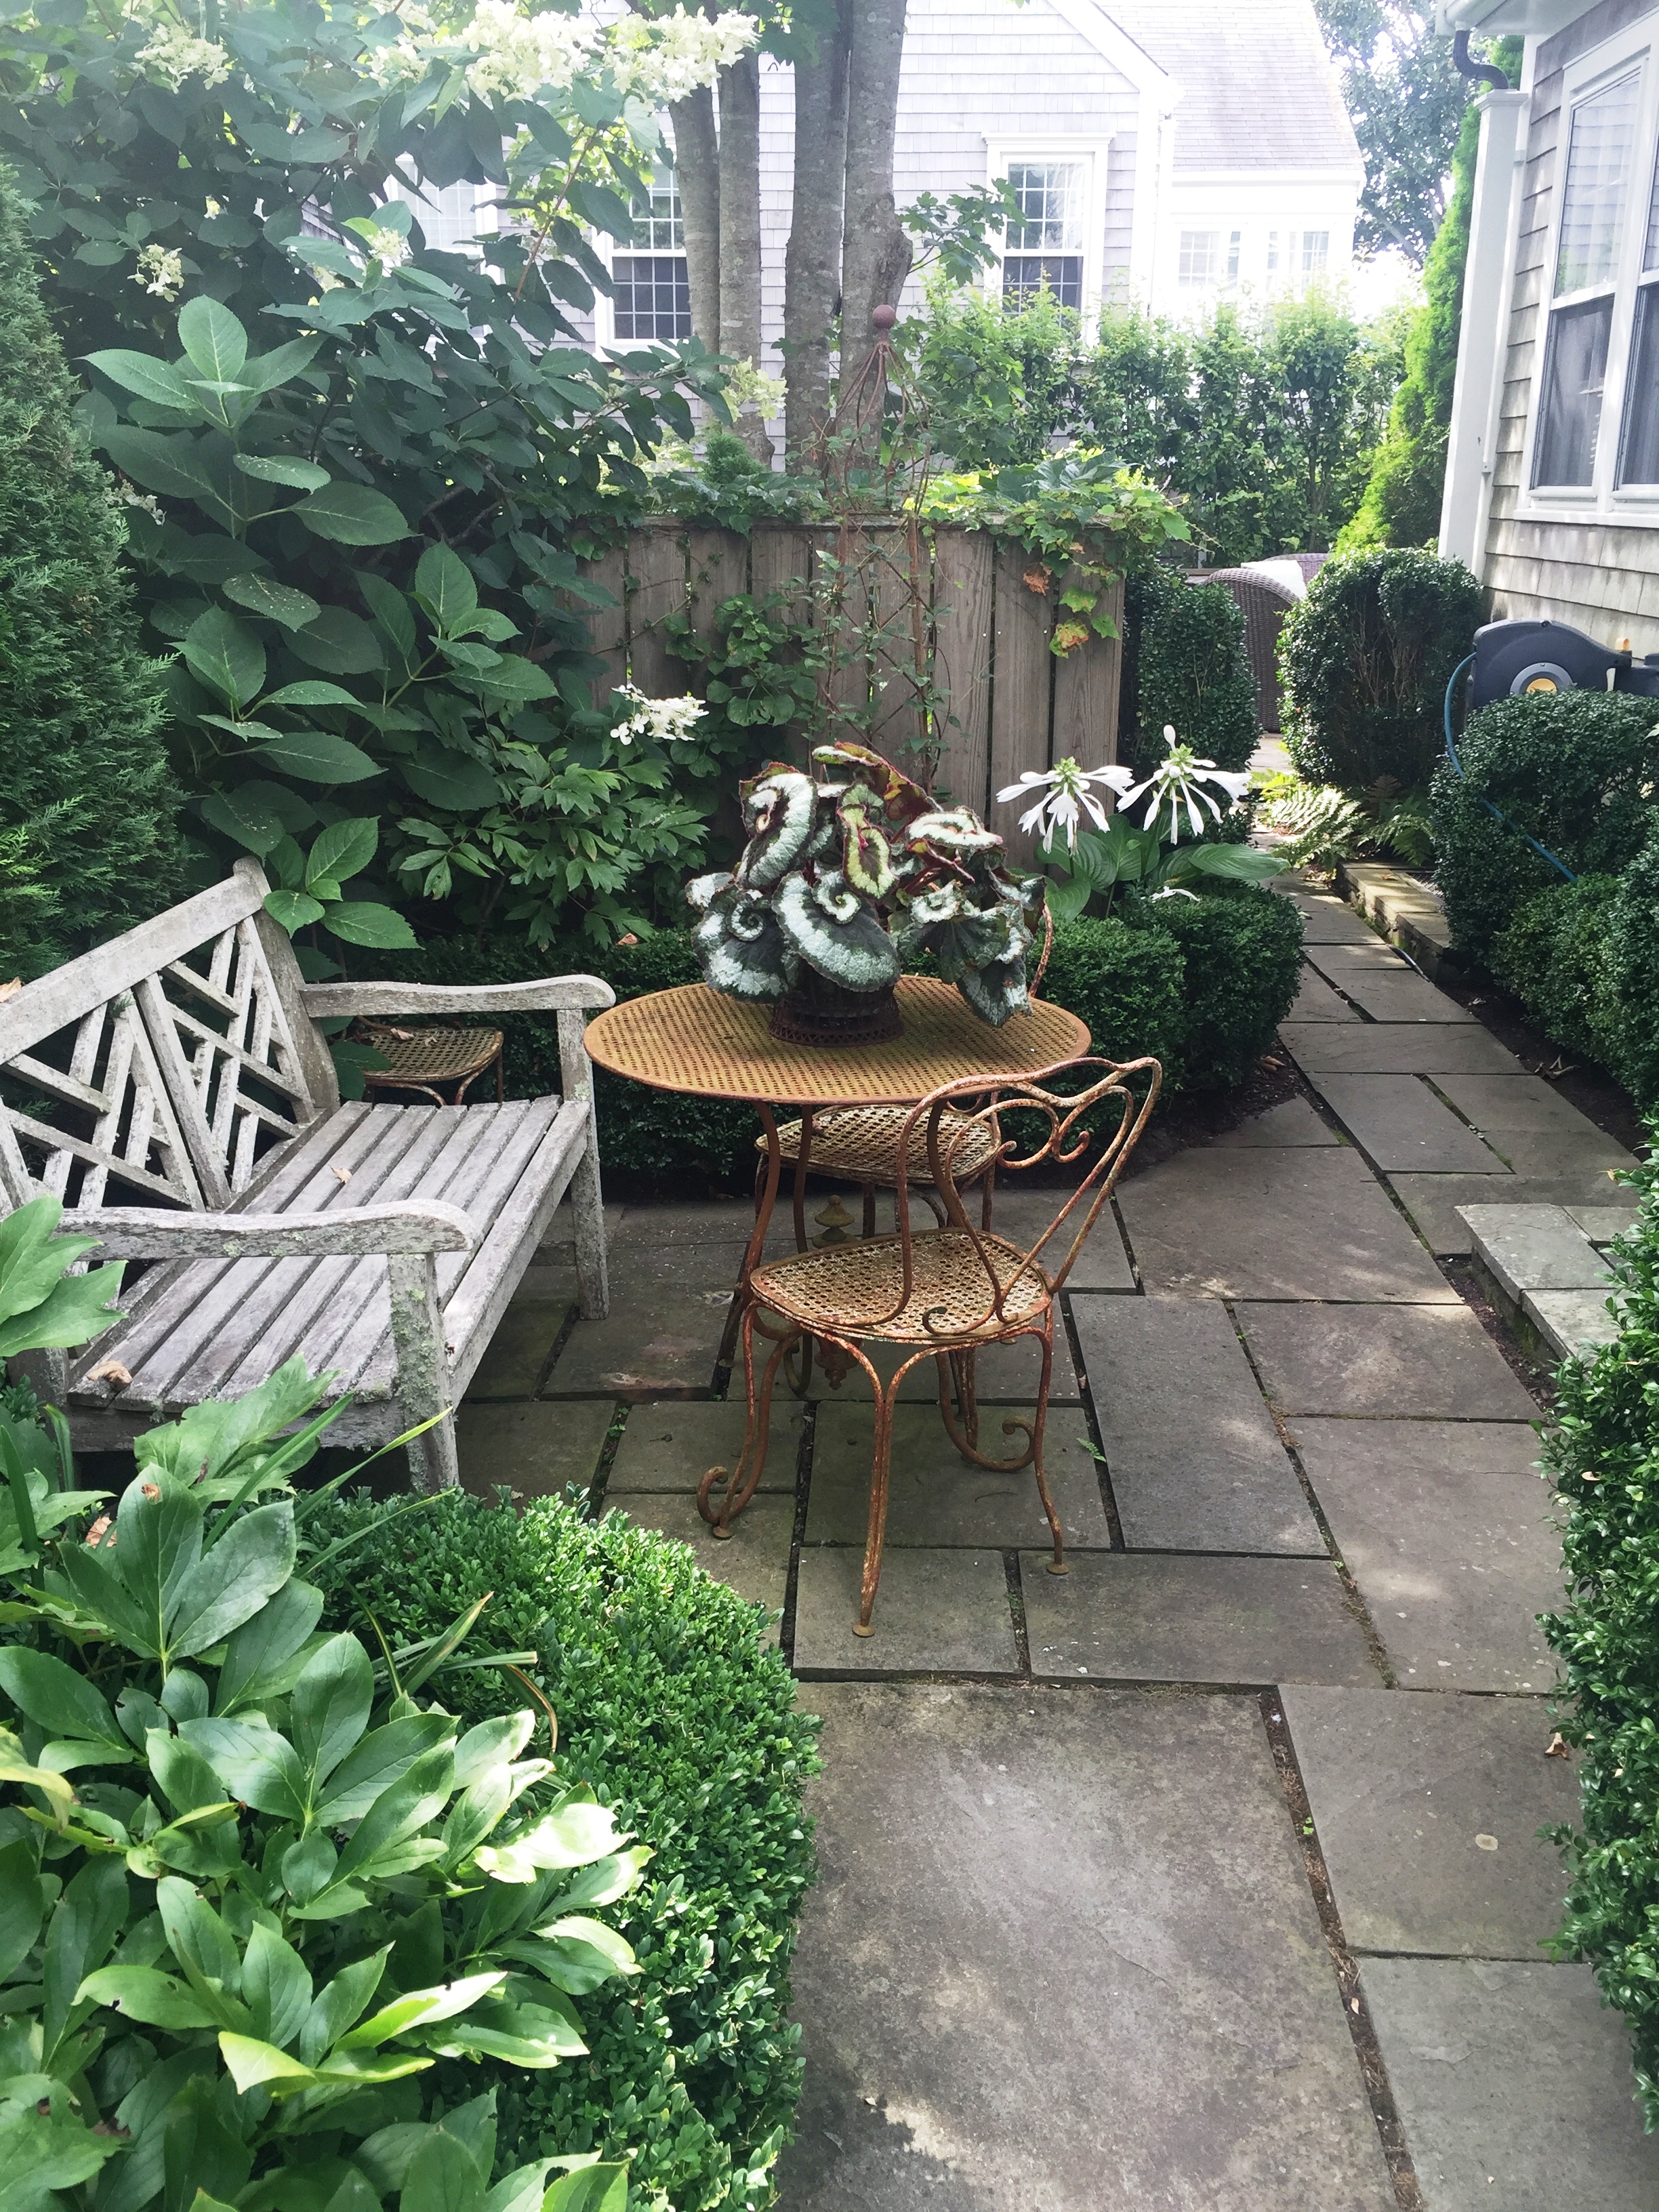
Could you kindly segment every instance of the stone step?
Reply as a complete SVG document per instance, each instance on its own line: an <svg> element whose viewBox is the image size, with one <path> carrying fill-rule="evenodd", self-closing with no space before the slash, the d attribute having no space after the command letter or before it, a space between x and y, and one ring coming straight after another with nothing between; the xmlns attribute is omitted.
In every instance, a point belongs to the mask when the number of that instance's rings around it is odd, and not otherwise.
<svg viewBox="0 0 1659 2212"><path fill-rule="evenodd" d="M1544 1349L1559 1360L1595 1347L1613 1337L1615 1327L1606 1306L1610 1278L1601 1249L1564 1206L1534 1204L1465 1206L1456 1209L1469 1231L1473 1256L1491 1285L1496 1303L1523 1335L1533 1333ZM1612 1209L1579 1209L1594 1214Z"/></svg>

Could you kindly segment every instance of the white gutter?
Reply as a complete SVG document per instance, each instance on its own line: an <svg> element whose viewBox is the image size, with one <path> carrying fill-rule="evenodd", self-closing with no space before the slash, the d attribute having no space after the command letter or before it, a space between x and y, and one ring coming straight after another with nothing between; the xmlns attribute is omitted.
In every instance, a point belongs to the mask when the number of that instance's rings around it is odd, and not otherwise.
<svg viewBox="0 0 1659 2212"><path fill-rule="evenodd" d="M1442 556L1460 559L1480 576L1509 330L1510 291L1530 93L1492 90L1476 103L1481 116L1462 295L1460 335L1439 533Z"/></svg>

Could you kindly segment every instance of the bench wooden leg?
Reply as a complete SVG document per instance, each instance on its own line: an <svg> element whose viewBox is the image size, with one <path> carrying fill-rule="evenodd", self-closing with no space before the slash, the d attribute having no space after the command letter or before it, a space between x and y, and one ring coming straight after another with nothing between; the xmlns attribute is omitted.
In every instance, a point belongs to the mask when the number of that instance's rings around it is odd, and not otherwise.
<svg viewBox="0 0 1659 2212"><path fill-rule="evenodd" d="M583 1100L589 1109L582 1158L571 1181L568 1194L573 1219L580 1310L585 1320L603 1320L609 1312L608 1272L592 1071L584 1042L586 1016L579 1010L560 1010L557 1016L563 1095L567 1101Z"/></svg>
<svg viewBox="0 0 1659 2212"><path fill-rule="evenodd" d="M434 1255L429 1253L390 1255L387 1261L392 1334L397 1358L396 1395L410 1426L442 1413L445 1417L408 1447L412 1483L422 1493L459 1484L454 1414L450 1398L448 1365L444 1346Z"/></svg>

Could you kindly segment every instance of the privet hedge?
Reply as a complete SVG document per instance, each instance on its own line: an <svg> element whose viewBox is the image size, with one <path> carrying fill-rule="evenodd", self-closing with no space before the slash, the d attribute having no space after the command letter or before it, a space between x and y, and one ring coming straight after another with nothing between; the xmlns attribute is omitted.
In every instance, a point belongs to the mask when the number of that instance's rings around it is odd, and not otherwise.
<svg viewBox="0 0 1659 2212"><path fill-rule="evenodd" d="M470 1648L538 1652L536 1683L558 1714L560 1772L590 1786L654 1854L642 1884L612 1915L638 1956L639 1975L585 2001L589 2058L544 2080L505 2071L499 2081L500 2160L507 2166L556 2148L630 2151L629 2212L755 2212L771 2202L770 2167L792 2117L801 2075L796 2031L787 2020L795 1917L814 1867L800 1790L815 1766L814 1721L795 1711L793 1684L781 1655L760 1641L761 1612L703 1574L689 1548L611 1516L596 1525L559 1500L533 1499L520 1515L454 1492L405 1520L364 1498L335 1504L317 1516L316 1541L371 1531L337 1567L306 1568L325 1591L325 1622L341 1626L373 1616L393 1646L429 1635L490 1593ZM521 1684L484 1671L453 1678L446 1692L462 1719L472 1723L522 1702Z"/></svg>

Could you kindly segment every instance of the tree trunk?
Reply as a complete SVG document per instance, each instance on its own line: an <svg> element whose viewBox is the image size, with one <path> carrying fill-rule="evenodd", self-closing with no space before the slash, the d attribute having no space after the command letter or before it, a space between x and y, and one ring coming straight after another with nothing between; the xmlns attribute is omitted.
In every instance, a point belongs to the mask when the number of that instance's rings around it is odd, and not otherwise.
<svg viewBox="0 0 1659 2212"><path fill-rule="evenodd" d="M816 60L795 62L793 215L786 258L784 319L787 461L791 471L809 469L819 433L829 416L832 329L839 302L847 145L848 49L846 0L842 0L834 23L821 32Z"/></svg>
<svg viewBox="0 0 1659 2212"><path fill-rule="evenodd" d="M845 237L842 269L842 352L843 380L857 373L874 339L870 317L878 306L896 304L914 258L911 240L897 218L893 186L895 125L906 20L906 0L848 0L850 28L845 179Z"/></svg>
<svg viewBox="0 0 1659 2212"><path fill-rule="evenodd" d="M678 183L682 213L690 295L693 333L711 353L720 350L720 160L712 88L704 86L671 105Z"/></svg>
<svg viewBox="0 0 1659 2212"><path fill-rule="evenodd" d="M759 61L753 49L719 74L720 137L718 177L720 350L758 370L761 364L761 248L759 164ZM769 463L773 449L761 415L757 411L739 414L735 430L757 458Z"/></svg>

